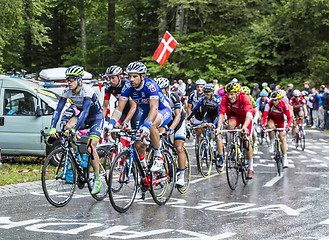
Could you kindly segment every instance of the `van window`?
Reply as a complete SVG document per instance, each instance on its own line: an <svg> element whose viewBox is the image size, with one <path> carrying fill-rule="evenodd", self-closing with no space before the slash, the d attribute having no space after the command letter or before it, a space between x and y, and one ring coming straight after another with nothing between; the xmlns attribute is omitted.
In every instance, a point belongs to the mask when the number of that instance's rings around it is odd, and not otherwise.
<svg viewBox="0 0 329 240"><path fill-rule="evenodd" d="M50 106L49 108L49 106L46 102L42 101L41 102L41 107L43 110L43 114L46 115L53 115L54 111Z"/></svg>
<svg viewBox="0 0 329 240"><path fill-rule="evenodd" d="M29 93L24 91L14 90L7 90L5 91L4 110L4 114L7 115L11 115L30 116L35 115L35 108L37 104L37 98L32 95Z"/></svg>

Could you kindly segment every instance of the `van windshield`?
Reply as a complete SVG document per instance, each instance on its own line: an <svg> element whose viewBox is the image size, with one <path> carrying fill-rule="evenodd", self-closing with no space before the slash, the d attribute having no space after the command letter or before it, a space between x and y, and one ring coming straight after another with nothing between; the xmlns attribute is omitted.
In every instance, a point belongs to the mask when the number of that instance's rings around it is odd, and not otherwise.
<svg viewBox="0 0 329 240"><path fill-rule="evenodd" d="M49 90L43 89L31 88L32 90L38 94L40 94L51 99L52 101L57 102L60 100L60 96L57 94Z"/></svg>

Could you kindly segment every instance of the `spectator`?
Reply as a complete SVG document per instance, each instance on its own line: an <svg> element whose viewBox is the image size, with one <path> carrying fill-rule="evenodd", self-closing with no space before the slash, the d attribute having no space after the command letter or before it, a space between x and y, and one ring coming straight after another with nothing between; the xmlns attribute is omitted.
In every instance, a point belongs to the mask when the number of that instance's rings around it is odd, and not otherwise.
<svg viewBox="0 0 329 240"><path fill-rule="evenodd" d="M309 83L309 81L305 81L304 84L304 90L302 91L307 91L309 95L310 94L312 93Z"/></svg>
<svg viewBox="0 0 329 240"><path fill-rule="evenodd" d="M328 87L325 87L324 91L325 93L323 102L324 114L324 121L325 123L324 128L325 130L329 130L329 91Z"/></svg>
<svg viewBox="0 0 329 240"><path fill-rule="evenodd" d="M256 99L260 96L260 92L261 92L259 88L259 84L258 83L254 83L253 86L253 87L251 91L251 96L255 99Z"/></svg>
<svg viewBox="0 0 329 240"><path fill-rule="evenodd" d="M288 84L288 87L286 91L287 92L287 96L289 100L293 97L293 93L294 89L293 88L293 84Z"/></svg>
<svg viewBox="0 0 329 240"><path fill-rule="evenodd" d="M219 91L218 90L220 89L219 83L218 85L218 80L215 78L213 81L213 83L215 87L215 93Z"/></svg>
<svg viewBox="0 0 329 240"><path fill-rule="evenodd" d="M178 86L180 89L184 97L186 94L186 90L185 92L186 88L186 84L182 81L184 80L179 79L181 80L178 80Z"/></svg>
<svg viewBox="0 0 329 240"><path fill-rule="evenodd" d="M275 87L275 91L281 90L281 86L280 85L276 85Z"/></svg>
<svg viewBox="0 0 329 240"><path fill-rule="evenodd" d="M186 96L189 96L192 91L195 90L195 85L190 78L189 80L188 78L186 88Z"/></svg>
<svg viewBox="0 0 329 240"><path fill-rule="evenodd" d="M324 111L323 102L325 95L325 87L326 86L322 85L321 84L319 94L321 98L321 102L319 102L319 108L318 112L319 120L319 130L323 130L324 128Z"/></svg>
<svg viewBox="0 0 329 240"><path fill-rule="evenodd" d="M312 103L313 107L312 112L312 119L313 124L311 128L318 128L319 118L318 113L320 103L319 105L319 103L321 100L321 96L320 98L319 92L316 88L312 88L312 95L310 99ZM322 106L322 101L321 104Z"/></svg>
<svg viewBox="0 0 329 240"><path fill-rule="evenodd" d="M271 82L270 87L271 92L273 92L274 91L276 86L274 85L276 84L272 83Z"/></svg>

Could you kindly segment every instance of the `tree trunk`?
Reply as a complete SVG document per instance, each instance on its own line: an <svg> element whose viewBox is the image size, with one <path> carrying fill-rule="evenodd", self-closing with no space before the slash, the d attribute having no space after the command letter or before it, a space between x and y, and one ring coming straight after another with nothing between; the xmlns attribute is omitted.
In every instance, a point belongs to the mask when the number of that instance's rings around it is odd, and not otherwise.
<svg viewBox="0 0 329 240"><path fill-rule="evenodd" d="M24 34L24 49L23 62L25 69L26 67L29 72L31 70L32 54L32 46L31 25L30 27L31 21L31 2L29 1L24 1L26 18L26 22L25 24L26 26Z"/></svg>
<svg viewBox="0 0 329 240"><path fill-rule="evenodd" d="M182 34L183 34L184 26L184 9L182 5L181 4L177 6L176 15L176 21L175 32Z"/></svg>
<svg viewBox="0 0 329 240"><path fill-rule="evenodd" d="M115 35L115 0L108 0L108 43L109 47L114 47Z"/></svg>
<svg viewBox="0 0 329 240"><path fill-rule="evenodd" d="M166 11L165 6L164 4L165 0L160 0L159 2L160 6L159 15L158 36L160 42L166 30L167 25L166 16L167 12Z"/></svg>
<svg viewBox="0 0 329 240"><path fill-rule="evenodd" d="M84 0L78 0L78 8L80 16L81 30L81 41L82 51L82 55L83 61L85 58L85 54L87 49L86 36L85 16Z"/></svg>

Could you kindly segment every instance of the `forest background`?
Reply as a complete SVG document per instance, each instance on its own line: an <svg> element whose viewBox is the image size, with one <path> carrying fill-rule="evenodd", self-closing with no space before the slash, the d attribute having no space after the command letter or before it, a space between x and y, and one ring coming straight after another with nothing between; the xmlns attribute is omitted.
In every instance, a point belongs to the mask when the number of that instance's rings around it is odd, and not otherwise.
<svg viewBox="0 0 329 240"><path fill-rule="evenodd" d="M280 84L285 88L289 82L302 88L304 81L309 80L314 87L324 83L328 83L329 61L329 1L325 0L9 0L0 0L0 72L25 69L29 72L39 73L42 69L76 64L83 66L96 77L103 72L111 65L127 66L132 61L140 60L146 64L151 77L167 76L170 80L191 78L194 82L201 77L209 82L216 78L224 84L235 77L245 84L266 82ZM166 30L173 35L179 44L163 67L153 60L152 56Z"/></svg>

